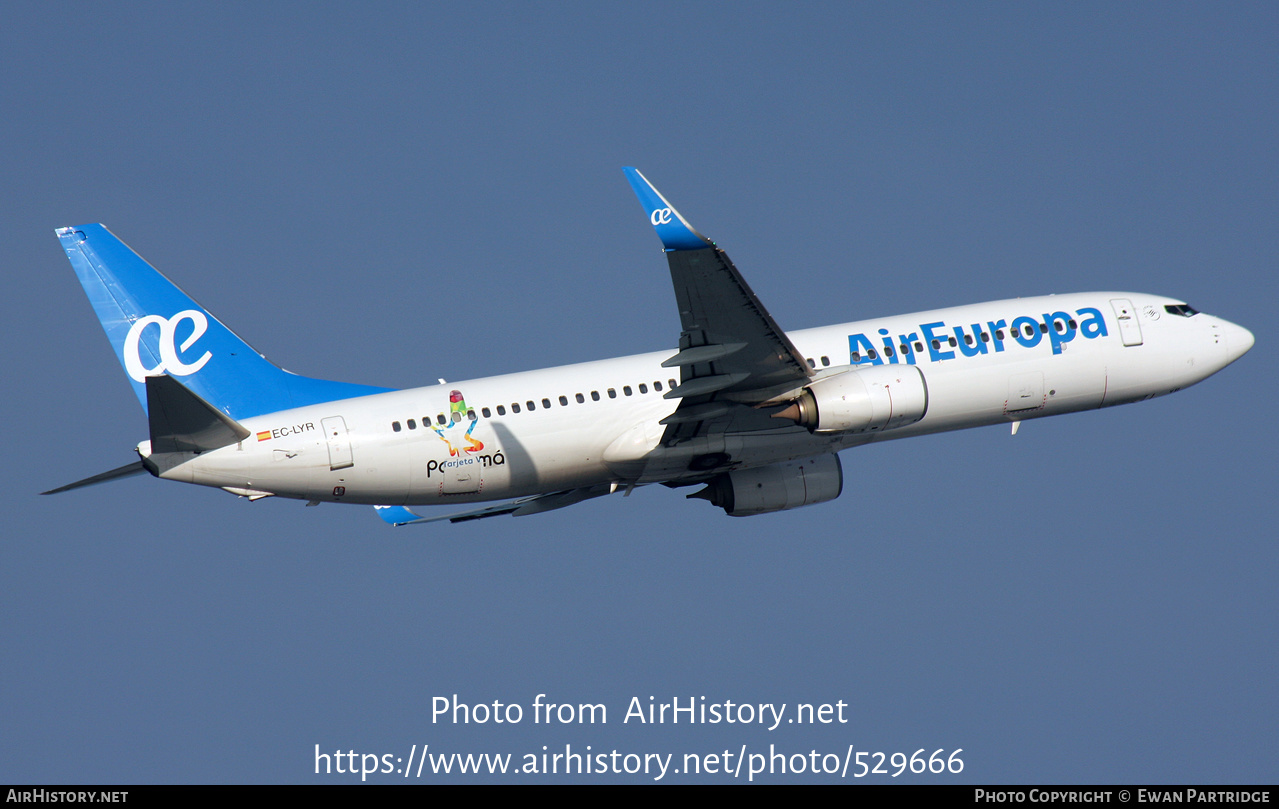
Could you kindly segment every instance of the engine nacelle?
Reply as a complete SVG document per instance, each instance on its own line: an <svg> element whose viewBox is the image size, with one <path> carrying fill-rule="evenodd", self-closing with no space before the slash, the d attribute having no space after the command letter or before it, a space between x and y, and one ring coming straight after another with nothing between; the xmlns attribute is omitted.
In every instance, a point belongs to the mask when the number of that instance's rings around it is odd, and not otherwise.
<svg viewBox="0 0 1279 809"><path fill-rule="evenodd" d="M862 432L889 429L917 422L925 416L928 405L928 392L924 376L917 366L910 365L886 365L856 369L821 379L809 385L792 405L773 417L790 419L814 432Z"/></svg>
<svg viewBox="0 0 1279 809"><path fill-rule="evenodd" d="M687 497L704 499L721 508L730 516L747 516L796 508L832 500L838 497L842 490L842 468L837 454L829 454L814 458L728 472L710 480L706 488Z"/></svg>

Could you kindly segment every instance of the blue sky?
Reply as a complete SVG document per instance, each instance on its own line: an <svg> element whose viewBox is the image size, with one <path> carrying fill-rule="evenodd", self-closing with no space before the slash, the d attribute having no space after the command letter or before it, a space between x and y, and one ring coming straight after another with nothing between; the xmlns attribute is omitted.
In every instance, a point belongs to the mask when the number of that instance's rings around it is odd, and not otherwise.
<svg viewBox="0 0 1279 809"><path fill-rule="evenodd" d="M1275 356L1269 345L1279 254L1279 13L1272 4L653 4L10 4L0 36L0 244L11 290L0 301L7 329L2 412L15 442L3 471L6 519L0 613L0 782L349 782L350 776L314 775L314 748L406 756L413 744L443 753L597 752L866 751L964 750L963 782L1275 782L1276 721ZM144 477L42 499L34 493L128 462L147 424L51 230L100 220L274 362L303 374L399 388L673 347L680 328L663 255L619 168L637 165L698 229L724 247L783 328L798 328L1013 296L1114 289L1168 294L1252 329L1258 344L1242 361L1195 387L1152 402L1004 427L887 443L844 453L845 495L831 504L741 520L657 486L535 517L389 530L366 508L241 499ZM647 698L765 703L848 703L848 723L806 727L623 724L629 700ZM555 702L605 703L610 721L596 726L432 724L432 697L531 704L540 692Z"/></svg>

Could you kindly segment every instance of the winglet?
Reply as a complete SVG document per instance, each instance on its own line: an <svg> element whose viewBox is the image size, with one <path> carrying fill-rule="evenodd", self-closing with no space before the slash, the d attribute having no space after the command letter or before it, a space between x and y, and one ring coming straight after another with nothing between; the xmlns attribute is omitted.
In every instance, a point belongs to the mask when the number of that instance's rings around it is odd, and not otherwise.
<svg viewBox="0 0 1279 809"><path fill-rule="evenodd" d="M397 526L426 521L402 506L375 506L376 512L379 517L392 526Z"/></svg>
<svg viewBox="0 0 1279 809"><path fill-rule="evenodd" d="M711 242L695 230L684 218L652 185L638 170L632 167L624 167L624 171L630 184L649 216L650 220L663 244L666 251L698 250L714 246Z"/></svg>

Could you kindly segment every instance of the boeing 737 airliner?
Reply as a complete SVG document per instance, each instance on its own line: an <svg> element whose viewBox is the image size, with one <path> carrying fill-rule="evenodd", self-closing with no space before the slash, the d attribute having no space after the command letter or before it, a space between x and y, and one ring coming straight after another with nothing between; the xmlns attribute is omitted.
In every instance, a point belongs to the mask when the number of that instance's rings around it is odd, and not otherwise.
<svg viewBox="0 0 1279 809"><path fill-rule="evenodd" d="M876 441L1006 422L1015 431L1022 420L1134 402L1177 391L1216 373L1251 349L1250 331L1167 297L1125 292L1096 292L999 301L784 333L723 251L695 230L636 169L624 170L665 250L682 325L676 350L405 390L393 390L297 376L270 363L99 224L60 228L56 232L148 416L150 436L135 448L141 460L45 494L139 473L217 488L252 500L275 496L307 501L370 504L390 524L533 514L647 484L704 487L693 494L738 517L832 501L843 489L839 451ZM423 518L406 507L494 502L498 504Z"/></svg>

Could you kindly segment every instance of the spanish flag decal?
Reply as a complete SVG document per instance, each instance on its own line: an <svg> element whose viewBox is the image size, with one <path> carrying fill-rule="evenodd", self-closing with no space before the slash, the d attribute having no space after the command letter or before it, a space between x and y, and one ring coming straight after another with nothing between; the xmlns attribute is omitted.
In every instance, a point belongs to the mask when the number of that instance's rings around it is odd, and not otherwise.
<svg viewBox="0 0 1279 809"><path fill-rule="evenodd" d="M259 442L267 440L272 437L271 431L267 430L268 431L261 431L257 433L257 439Z"/></svg>

